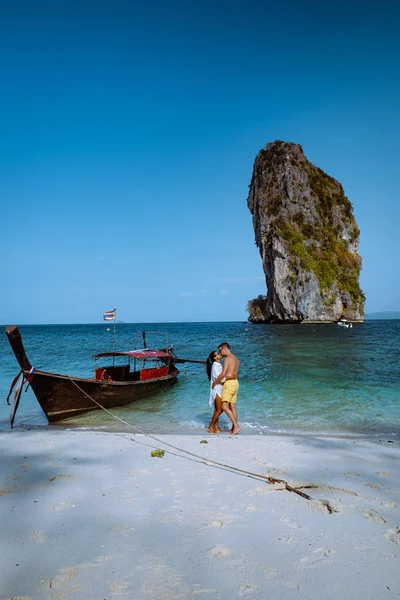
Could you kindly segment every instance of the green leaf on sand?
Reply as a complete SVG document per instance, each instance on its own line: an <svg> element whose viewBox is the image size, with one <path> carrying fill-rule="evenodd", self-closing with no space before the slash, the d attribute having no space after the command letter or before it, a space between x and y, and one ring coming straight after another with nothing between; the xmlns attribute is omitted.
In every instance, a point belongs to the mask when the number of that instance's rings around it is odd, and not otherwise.
<svg viewBox="0 0 400 600"><path fill-rule="evenodd" d="M165 452L164 450L155 450L151 452L151 456L153 457L157 457L162 458L164 456Z"/></svg>

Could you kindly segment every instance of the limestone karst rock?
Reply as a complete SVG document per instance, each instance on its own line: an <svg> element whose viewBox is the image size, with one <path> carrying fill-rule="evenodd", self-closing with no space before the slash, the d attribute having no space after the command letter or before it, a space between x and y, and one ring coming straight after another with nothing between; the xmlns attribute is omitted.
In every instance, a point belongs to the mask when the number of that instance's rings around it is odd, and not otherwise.
<svg viewBox="0 0 400 600"><path fill-rule="evenodd" d="M363 321L365 297L359 286L361 260L358 251L360 233L355 220L351 203L344 193L342 185L306 159L301 146L293 143L274 141L260 151L255 160L248 198L248 206L252 214L256 242L262 259L268 293L248 302L249 320L255 323L282 323L333 322L343 317L353 321Z"/></svg>

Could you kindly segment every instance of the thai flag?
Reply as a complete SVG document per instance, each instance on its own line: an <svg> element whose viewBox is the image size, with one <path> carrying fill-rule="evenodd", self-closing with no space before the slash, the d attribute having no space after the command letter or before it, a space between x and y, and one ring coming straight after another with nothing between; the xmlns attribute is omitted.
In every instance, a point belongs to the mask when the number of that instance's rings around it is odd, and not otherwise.
<svg viewBox="0 0 400 600"><path fill-rule="evenodd" d="M106 321L110 321L115 320L116 316L116 309L113 309L113 310L105 312L103 316L103 319Z"/></svg>

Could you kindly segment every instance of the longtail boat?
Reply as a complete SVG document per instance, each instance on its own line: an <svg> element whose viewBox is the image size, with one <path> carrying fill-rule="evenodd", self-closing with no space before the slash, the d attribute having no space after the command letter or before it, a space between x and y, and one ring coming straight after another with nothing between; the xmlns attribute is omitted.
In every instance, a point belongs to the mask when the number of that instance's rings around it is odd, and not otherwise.
<svg viewBox="0 0 400 600"><path fill-rule="evenodd" d="M94 377L84 378L42 371L34 368L27 357L18 326L11 325L6 327L6 333L21 370L12 383L7 403L15 387L14 399L10 417L10 425L13 425L22 390L25 384L30 385L41 407L50 423L76 416L91 410L121 406L152 395L173 385L177 380L179 372L175 365L176 362L204 362L178 359L167 345L162 351L145 348L123 352L109 352L98 354L93 357L95 362ZM106 358L111 364L99 368L97 361ZM127 361L125 365L115 364L121 358Z"/></svg>

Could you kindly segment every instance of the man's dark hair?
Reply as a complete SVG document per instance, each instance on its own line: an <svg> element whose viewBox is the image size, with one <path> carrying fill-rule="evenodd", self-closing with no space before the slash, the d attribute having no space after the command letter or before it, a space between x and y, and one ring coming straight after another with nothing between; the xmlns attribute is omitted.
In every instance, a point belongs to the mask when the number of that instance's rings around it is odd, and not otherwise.
<svg viewBox="0 0 400 600"><path fill-rule="evenodd" d="M224 342L220 344L218 348L219 348L219 350L225 347L226 348L229 350L230 350L230 345L226 342Z"/></svg>

